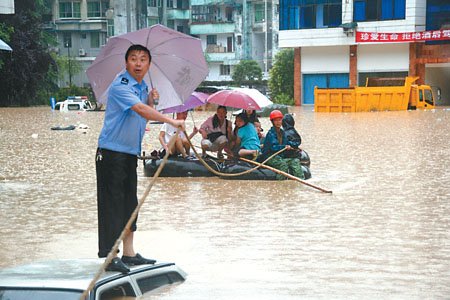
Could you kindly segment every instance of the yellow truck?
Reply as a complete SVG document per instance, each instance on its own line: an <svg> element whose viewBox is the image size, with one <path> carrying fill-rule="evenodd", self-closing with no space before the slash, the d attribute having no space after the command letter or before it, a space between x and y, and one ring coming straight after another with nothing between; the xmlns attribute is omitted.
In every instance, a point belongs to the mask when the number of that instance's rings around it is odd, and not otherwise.
<svg viewBox="0 0 450 300"><path fill-rule="evenodd" d="M355 112L382 111L403 110L421 108L434 108L435 103L432 91L430 85L418 85L413 83L420 77L407 77L403 78L367 78L365 87L344 88L321 88L315 87L314 94L315 112Z"/></svg>

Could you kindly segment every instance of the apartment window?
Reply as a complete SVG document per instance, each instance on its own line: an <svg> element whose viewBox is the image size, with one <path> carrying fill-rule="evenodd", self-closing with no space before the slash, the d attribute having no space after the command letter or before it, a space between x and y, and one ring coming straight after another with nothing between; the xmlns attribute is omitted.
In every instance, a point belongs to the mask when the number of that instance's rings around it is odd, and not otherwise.
<svg viewBox="0 0 450 300"><path fill-rule="evenodd" d="M280 0L280 30L297 29L306 29L319 28L336 27L342 24L342 1L338 0Z"/></svg>
<svg viewBox="0 0 450 300"><path fill-rule="evenodd" d="M151 26L159 23L159 19L158 18L150 17L148 19L148 26Z"/></svg>
<svg viewBox="0 0 450 300"><path fill-rule="evenodd" d="M384 20L405 19L406 0L354 0L354 13L353 17L354 21L377 21Z"/></svg>
<svg viewBox="0 0 450 300"><path fill-rule="evenodd" d="M173 0L167 0L167 8L173 8L174 7L174 3Z"/></svg>
<svg viewBox="0 0 450 300"><path fill-rule="evenodd" d="M107 32L108 36L114 36L114 21L115 20L109 19L107 21Z"/></svg>
<svg viewBox="0 0 450 300"><path fill-rule="evenodd" d="M226 20L230 22L234 21L233 20L233 8L231 7L226 7L225 14L226 16Z"/></svg>
<svg viewBox="0 0 450 300"><path fill-rule="evenodd" d="M215 20L214 15L213 16L214 11L212 7L210 7L203 5L195 5L197 6L192 6L192 20L195 22L211 22Z"/></svg>
<svg viewBox="0 0 450 300"><path fill-rule="evenodd" d="M63 44L65 48L71 48L72 46L72 44L71 33L64 33L63 36Z"/></svg>
<svg viewBox="0 0 450 300"><path fill-rule="evenodd" d="M215 35L207 35L207 45L216 45L217 43L217 36Z"/></svg>
<svg viewBox="0 0 450 300"><path fill-rule="evenodd" d="M178 0L177 1L177 8L180 9L189 9L188 1Z"/></svg>
<svg viewBox="0 0 450 300"><path fill-rule="evenodd" d="M227 37L227 50L225 51L229 52L233 52L233 37Z"/></svg>
<svg viewBox="0 0 450 300"><path fill-rule="evenodd" d="M433 30L448 29L450 26L450 6L448 1L436 0L427 0L426 15L426 30ZM424 43L426 44L450 44L450 40L446 40L442 41L430 41Z"/></svg>
<svg viewBox="0 0 450 300"><path fill-rule="evenodd" d="M109 5L107 1L88 1L87 4L87 14L88 18L94 18L105 17L105 13L106 11L109 7Z"/></svg>
<svg viewBox="0 0 450 300"><path fill-rule="evenodd" d="M254 14L255 18L254 22L262 22L266 21L264 19L265 14L264 11L264 4L255 4L255 9L254 7L255 12Z"/></svg>
<svg viewBox="0 0 450 300"><path fill-rule="evenodd" d="M91 48L100 48L100 33L98 32L92 32L90 35L90 43Z"/></svg>
<svg viewBox="0 0 450 300"><path fill-rule="evenodd" d="M222 65L224 64L220 65L220 75L230 75L231 67L230 65Z"/></svg>
<svg viewBox="0 0 450 300"><path fill-rule="evenodd" d="M147 6L152 7L162 7L162 3L160 2L163 0L147 0Z"/></svg>
<svg viewBox="0 0 450 300"><path fill-rule="evenodd" d="M241 45L242 43L242 37L243 36L239 35L237 37L237 45Z"/></svg>
<svg viewBox="0 0 450 300"><path fill-rule="evenodd" d="M438 30L442 27L448 27L450 24L450 5L448 1L436 0L427 0L426 19L426 30Z"/></svg>
<svg viewBox="0 0 450 300"><path fill-rule="evenodd" d="M80 2L78 1L61 1L59 4L59 14L60 18L81 18L80 6Z"/></svg>

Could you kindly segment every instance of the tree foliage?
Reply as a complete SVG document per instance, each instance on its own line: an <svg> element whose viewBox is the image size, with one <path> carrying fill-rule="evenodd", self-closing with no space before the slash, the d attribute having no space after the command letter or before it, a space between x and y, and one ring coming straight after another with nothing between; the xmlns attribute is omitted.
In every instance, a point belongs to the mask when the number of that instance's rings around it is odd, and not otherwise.
<svg viewBox="0 0 450 300"><path fill-rule="evenodd" d="M235 66L232 74L232 78L234 82L238 85L247 85L252 86L256 84L262 80L262 70L256 61L252 60L242 60Z"/></svg>
<svg viewBox="0 0 450 300"><path fill-rule="evenodd" d="M293 105L294 91L294 49L284 49L277 53L275 57L273 66L269 73L270 77L268 83L268 85L272 101L276 103L289 104Z"/></svg>
<svg viewBox="0 0 450 300"><path fill-rule="evenodd" d="M47 84L47 76L50 66L55 66L54 62L47 50L48 46L45 41L47 37L42 33L42 25L41 16L45 8L45 0L22 0L20 1L15 1L15 14L11 15L0 15L0 25L1 34L13 49L13 53L2 51L0 59L3 64L0 70L0 93L2 96L0 99L0 106L25 106L36 104L36 95L39 89Z"/></svg>

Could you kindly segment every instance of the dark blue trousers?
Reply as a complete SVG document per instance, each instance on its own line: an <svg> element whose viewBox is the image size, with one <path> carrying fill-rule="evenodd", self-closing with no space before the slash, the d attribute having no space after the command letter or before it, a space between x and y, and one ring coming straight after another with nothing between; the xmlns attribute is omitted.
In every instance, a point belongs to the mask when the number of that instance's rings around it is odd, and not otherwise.
<svg viewBox="0 0 450 300"><path fill-rule="evenodd" d="M98 235L99 257L106 257L125 226L138 203L137 196L137 156L113 151L105 149L97 149L96 158L97 192L98 226ZM131 231L136 231L136 220L131 227Z"/></svg>

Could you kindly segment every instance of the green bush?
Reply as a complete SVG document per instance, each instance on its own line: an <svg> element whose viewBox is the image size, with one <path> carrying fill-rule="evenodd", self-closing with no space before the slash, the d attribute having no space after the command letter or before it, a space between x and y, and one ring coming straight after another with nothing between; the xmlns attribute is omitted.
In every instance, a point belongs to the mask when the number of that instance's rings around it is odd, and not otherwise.
<svg viewBox="0 0 450 300"><path fill-rule="evenodd" d="M95 101L92 90L93 89L89 88L80 87L72 85L73 86L68 87L60 88L58 92L57 91L56 100L59 101L63 101L69 96L87 96L90 101Z"/></svg>
<svg viewBox="0 0 450 300"><path fill-rule="evenodd" d="M289 94L285 93L281 93L277 95L276 95L273 102L278 104L293 105L294 105L294 100Z"/></svg>

